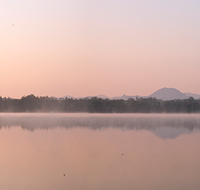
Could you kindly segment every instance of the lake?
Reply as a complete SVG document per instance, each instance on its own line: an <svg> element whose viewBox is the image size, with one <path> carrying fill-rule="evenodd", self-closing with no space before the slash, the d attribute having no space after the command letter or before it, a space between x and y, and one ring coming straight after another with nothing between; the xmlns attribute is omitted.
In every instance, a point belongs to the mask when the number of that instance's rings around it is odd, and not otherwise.
<svg viewBox="0 0 200 190"><path fill-rule="evenodd" d="M83 114L66 114L42 113L36 114L0 113L0 189L5 190L71 190L170 190L199 190L200 186L200 114Z"/></svg>

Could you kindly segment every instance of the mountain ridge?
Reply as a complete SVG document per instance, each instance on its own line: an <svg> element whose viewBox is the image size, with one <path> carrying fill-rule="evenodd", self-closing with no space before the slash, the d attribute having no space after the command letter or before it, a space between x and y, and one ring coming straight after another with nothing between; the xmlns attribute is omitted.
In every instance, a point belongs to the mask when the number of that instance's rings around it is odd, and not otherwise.
<svg viewBox="0 0 200 190"><path fill-rule="evenodd" d="M85 98L90 98L88 99L95 97L105 99L116 100L120 99L127 100L131 98L133 99L142 98L148 98L150 97L159 99L164 100L184 99L189 99L187 98L191 97L195 99L200 99L200 95L199 94L195 94L187 92L188 93L183 93L177 89L175 88L168 88L164 87L156 91L148 96L132 95L125 95L119 96L109 97L103 94L100 94L96 96L89 96L76 98L68 95L66 96L61 97L61 99L70 98L74 99Z"/></svg>
<svg viewBox="0 0 200 190"><path fill-rule="evenodd" d="M181 99L186 99L189 97L185 95L185 94L174 88L168 88L164 87L164 88L158 90L151 94L149 97L160 99L165 100Z"/></svg>

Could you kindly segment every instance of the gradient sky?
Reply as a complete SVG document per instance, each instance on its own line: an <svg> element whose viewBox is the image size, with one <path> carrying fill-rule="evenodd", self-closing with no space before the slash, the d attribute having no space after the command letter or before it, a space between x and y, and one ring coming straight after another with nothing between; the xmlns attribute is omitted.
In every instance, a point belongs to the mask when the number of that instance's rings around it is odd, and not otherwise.
<svg viewBox="0 0 200 190"><path fill-rule="evenodd" d="M104 94L108 96L131 95L148 95L163 87L174 87L183 92L200 93L200 0L194 0L86 0L0 0L0 63L1 69L0 96L6 97L20 98L25 95L32 94L39 96L54 96L61 97L67 95L77 97Z"/></svg>

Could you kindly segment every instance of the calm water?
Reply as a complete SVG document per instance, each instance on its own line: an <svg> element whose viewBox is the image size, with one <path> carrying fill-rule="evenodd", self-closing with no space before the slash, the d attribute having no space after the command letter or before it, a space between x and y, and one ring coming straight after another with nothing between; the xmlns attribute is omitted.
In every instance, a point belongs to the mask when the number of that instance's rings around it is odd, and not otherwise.
<svg viewBox="0 0 200 190"><path fill-rule="evenodd" d="M0 114L0 189L5 190L78 190L172 190L199 190L200 186L200 114L192 114L188 115L184 114L116 114Z"/></svg>

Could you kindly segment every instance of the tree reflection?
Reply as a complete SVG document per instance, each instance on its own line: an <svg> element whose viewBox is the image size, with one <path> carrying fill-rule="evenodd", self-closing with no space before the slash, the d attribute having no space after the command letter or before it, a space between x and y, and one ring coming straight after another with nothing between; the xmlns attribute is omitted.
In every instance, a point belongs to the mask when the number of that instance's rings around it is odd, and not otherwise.
<svg viewBox="0 0 200 190"><path fill-rule="evenodd" d="M86 115L76 114L74 115L66 114L18 114L6 114L4 115L0 115L0 128L7 128L19 126L23 129L33 131L37 129L46 130L57 128L64 128L66 129L78 127L85 128L93 130L112 128L126 130L148 130L159 136L163 138L173 138L183 133L190 133L196 130L200 130L200 118L196 115L171 115L164 114L146 115L133 115L135 114L125 115L121 114L117 115L100 115L90 114Z"/></svg>

